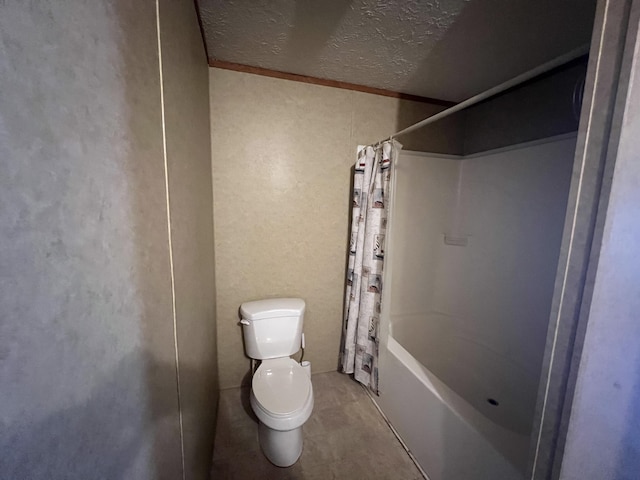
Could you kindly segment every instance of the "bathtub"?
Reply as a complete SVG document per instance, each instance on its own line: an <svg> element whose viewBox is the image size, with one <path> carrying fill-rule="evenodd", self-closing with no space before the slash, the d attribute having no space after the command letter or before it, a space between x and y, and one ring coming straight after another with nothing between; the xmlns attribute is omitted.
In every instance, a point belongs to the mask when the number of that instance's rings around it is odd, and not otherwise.
<svg viewBox="0 0 640 480"><path fill-rule="evenodd" d="M508 353L495 350L488 339L483 336L482 331L473 330L476 322L434 311L415 314L396 314L391 316L391 329L393 338L416 360L478 411L494 422L510 430L530 436L539 378L538 372L530 369L524 364L520 364Z"/></svg>
<svg viewBox="0 0 640 480"><path fill-rule="evenodd" d="M393 327L390 327L389 335L380 350L380 395L374 399L430 480L518 480L524 478L529 444L529 434L508 429L486 416L446 385L413 356L393 336Z"/></svg>

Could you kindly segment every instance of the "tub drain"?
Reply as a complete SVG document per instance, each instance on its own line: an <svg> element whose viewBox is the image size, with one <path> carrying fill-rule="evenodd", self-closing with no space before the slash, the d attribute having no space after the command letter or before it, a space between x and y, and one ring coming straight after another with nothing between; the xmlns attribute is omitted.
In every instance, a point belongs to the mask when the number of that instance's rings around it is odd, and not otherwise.
<svg viewBox="0 0 640 480"><path fill-rule="evenodd" d="M499 402L493 398L489 398L488 397L487 402L493 406L498 406L499 404Z"/></svg>

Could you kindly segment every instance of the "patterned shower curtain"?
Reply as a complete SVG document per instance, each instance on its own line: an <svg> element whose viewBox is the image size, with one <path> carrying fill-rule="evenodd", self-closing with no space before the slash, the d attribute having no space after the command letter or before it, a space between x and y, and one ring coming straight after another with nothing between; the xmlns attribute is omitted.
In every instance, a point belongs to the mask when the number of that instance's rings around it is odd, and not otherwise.
<svg viewBox="0 0 640 480"><path fill-rule="evenodd" d="M391 178L395 161L401 145L393 140L374 146L367 146L358 153L353 182L353 203L344 315L341 366L344 373L353 373L355 379L367 386L377 394L378 390L378 374L379 322L381 309L382 277L384 258L386 227L389 209Z"/></svg>

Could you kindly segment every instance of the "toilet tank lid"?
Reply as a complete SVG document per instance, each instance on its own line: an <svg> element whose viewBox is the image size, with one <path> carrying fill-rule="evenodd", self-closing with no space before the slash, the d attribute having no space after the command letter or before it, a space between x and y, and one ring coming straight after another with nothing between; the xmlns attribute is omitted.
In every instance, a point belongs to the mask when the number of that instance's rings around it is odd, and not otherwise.
<svg viewBox="0 0 640 480"><path fill-rule="evenodd" d="M248 302L243 303L240 308L242 318L250 320L255 320L288 316L303 315L305 308L305 304L304 300L297 298L275 298Z"/></svg>

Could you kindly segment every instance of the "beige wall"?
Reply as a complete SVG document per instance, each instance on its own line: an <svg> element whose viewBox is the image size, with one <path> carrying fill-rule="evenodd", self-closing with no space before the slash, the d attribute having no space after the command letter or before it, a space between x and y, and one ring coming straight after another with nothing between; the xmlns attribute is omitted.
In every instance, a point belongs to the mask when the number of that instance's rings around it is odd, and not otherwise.
<svg viewBox="0 0 640 480"><path fill-rule="evenodd" d="M211 161L208 95L208 66L193 2L177 2L173 0L160 0L160 16L169 190L171 221L172 257L174 266L177 338L179 359L180 399L184 441L186 479L208 479L215 429L218 393L215 311L215 286L214 282Z"/></svg>
<svg viewBox="0 0 640 480"><path fill-rule="evenodd" d="M162 120L156 2L25 2L10 0L0 4L0 277L0 478L59 479L63 478L182 479L180 416L177 389ZM182 349L182 405L204 413L203 396L188 378L191 371L203 376L212 398L211 352L203 353L202 341L212 340L211 205L208 134L207 73L203 51L196 46L197 25L192 2L182 8L162 2L161 21L166 100L168 157L174 228L182 230L202 221L191 237L174 235L178 343ZM185 410L185 451L189 478L206 478L205 467L193 468L198 448L191 432L195 423ZM202 287L194 294L186 275L195 275ZM211 413L207 411L200 428L209 428ZM193 273L188 271L201 261L203 265ZM206 358L206 362L192 360L196 354ZM186 92L180 81L191 82Z"/></svg>
<svg viewBox="0 0 640 480"><path fill-rule="evenodd" d="M218 348L221 388L239 386L249 369L238 324L238 308L242 302L268 297L289 296L302 297L308 304L305 318L306 348L305 358L311 360L313 372L336 370L341 332L351 173L357 145L379 141L405 126L440 110L438 106L218 69L210 69L210 96L215 232L218 334ZM446 123L415 141L402 139L407 147L447 151L460 147L457 125Z"/></svg>

